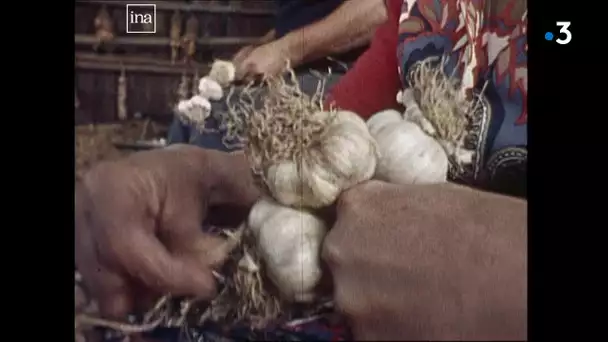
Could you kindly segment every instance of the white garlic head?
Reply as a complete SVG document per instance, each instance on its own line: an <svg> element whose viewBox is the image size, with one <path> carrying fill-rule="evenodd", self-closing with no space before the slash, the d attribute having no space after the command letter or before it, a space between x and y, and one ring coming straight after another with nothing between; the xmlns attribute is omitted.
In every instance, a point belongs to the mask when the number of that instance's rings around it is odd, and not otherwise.
<svg viewBox="0 0 608 342"><path fill-rule="evenodd" d="M198 89L199 95L205 98L216 101L221 99L223 96L223 90L219 83L207 76L200 78Z"/></svg>
<svg viewBox="0 0 608 342"><path fill-rule="evenodd" d="M188 100L180 100L177 106L177 111L180 113L185 113L193 108L193 106L192 102L188 99Z"/></svg>
<svg viewBox="0 0 608 342"><path fill-rule="evenodd" d="M211 105L209 101L205 98L199 95L197 95L188 100L184 100L179 102L177 107L177 111L180 118L186 121L200 126L204 126L205 121L210 114L211 110Z"/></svg>
<svg viewBox="0 0 608 342"><path fill-rule="evenodd" d="M280 203L288 206L318 208L331 205L343 191L373 177L377 161L377 153L375 143L363 119L353 112L345 111L331 112L318 112L313 115L325 118L331 115L335 115L328 123L325 133L318 142L310 146L302 158L294 161L284 161L271 165L265 172L265 179L268 189L274 198Z"/></svg>
<svg viewBox="0 0 608 342"><path fill-rule="evenodd" d="M402 118L400 113L394 110L385 110L374 115L367 122L370 132L376 141L380 155L375 177L388 182L400 184L426 184L447 182L449 163L448 156L443 146L432 137L426 134L418 124Z"/></svg>
<svg viewBox="0 0 608 342"><path fill-rule="evenodd" d="M212 79L219 83L220 87L226 87L230 85L235 79L236 71L235 67L233 63L229 61L215 60L208 75Z"/></svg>
<svg viewBox="0 0 608 342"><path fill-rule="evenodd" d="M320 252L323 239L328 230L326 224L312 213L283 206L270 199L260 199L252 208L249 216L248 225L256 238L259 250L266 267L269 277L277 287L282 297L286 300L294 302L312 302L316 296L315 289L322 277L322 272L320 262Z"/></svg>

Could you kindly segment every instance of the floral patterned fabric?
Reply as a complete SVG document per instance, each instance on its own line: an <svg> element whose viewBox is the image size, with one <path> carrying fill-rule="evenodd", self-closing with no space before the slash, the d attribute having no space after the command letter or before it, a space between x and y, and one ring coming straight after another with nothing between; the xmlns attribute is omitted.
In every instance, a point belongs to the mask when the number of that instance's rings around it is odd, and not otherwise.
<svg viewBox="0 0 608 342"><path fill-rule="evenodd" d="M173 328L161 327L143 335L155 341L172 342L188 341L193 342L210 342L263 341L345 341L353 340L345 325L336 318L335 314L329 313L307 322L291 326L276 327L262 330L257 330L244 326L227 329L218 324L208 323L198 327L185 328ZM123 342L126 335L104 329L98 329L105 342Z"/></svg>
<svg viewBox="0 0 608 342"><path fill-rule="evenodd" d="M404 0L399 21L399 45L397 49L400 73L404 87L408 87L405 75L413 64L432 56L448 56L444 71L449 75L455 75L460 78L462 91L469 95L481 95L483 107L474 118L473 129L467 140L467 147L477 151L474 166L464 178L473 184L498 191L525 196L527 154L527 0Z"/></svg>

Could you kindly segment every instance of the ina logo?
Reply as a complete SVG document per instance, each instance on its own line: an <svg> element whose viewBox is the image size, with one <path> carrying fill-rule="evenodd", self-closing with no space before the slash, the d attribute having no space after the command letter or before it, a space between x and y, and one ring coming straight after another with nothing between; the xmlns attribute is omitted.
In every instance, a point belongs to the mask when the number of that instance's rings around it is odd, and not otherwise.
<svg viewBox="0 0 608 342"><path fill-rule="evenodd" d="M151 34L156 33L156 4L126 4L126 33L144 33Z"/></svg>

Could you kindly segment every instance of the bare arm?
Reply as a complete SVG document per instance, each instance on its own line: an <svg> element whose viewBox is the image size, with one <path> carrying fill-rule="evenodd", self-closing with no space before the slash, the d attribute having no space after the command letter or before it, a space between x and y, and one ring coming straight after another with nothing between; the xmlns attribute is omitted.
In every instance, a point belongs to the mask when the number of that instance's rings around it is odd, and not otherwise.
<svg viewBox="0 0 608 342"><path fill-rule="evenodd" d="M274 41L276 37L276 33L275 29L271 29L273 30L268 31L265 35L261 37L256 45L260 45L268 43Z"/></svg>
<svg viewBox="0 0 608 342"><path fill-rule="evenodd" d="M341 53L366 44L370 41L375 29L387 19L387 11L383 0L350 0L345 2L327 17L310 25L294 31L279 39L284 45L293 66L332 54Z"/></svg>

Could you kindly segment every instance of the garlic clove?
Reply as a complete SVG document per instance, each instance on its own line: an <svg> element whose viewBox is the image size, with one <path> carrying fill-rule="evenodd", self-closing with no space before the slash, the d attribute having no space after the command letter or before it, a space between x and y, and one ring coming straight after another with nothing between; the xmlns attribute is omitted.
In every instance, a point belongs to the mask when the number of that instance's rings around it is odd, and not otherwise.
<svg viewBox="0 0 608 342"><path fill-rule="evenodd" d="M307 302L315 298L315 288L320 280L322 275L319 256L323 239L328 229L327 225L320 219L310 212L282 206L268 199L262 199L263 207L272 209L272 214L267 215L267 219L262 222L256 238L260 252L270 279L277 287L283 298L288 301Z"/></svg>
<svg viewBox="0 0 608 342"><path fill-rule="evenodd" d="M266 198L260 198L254 205L251 209L248 218L248 225L251 230L257 235L265 221L269 220L271 216L275 213L277 209L281 208L277 203L270 199Z"/></svg>
<svg viewBox="0 0 608 342"><path fill-rule="evenodd" d="M199 82L198 91L199 89L199 95L205 98L216 101L221 99L223 96L223 92L222 88L219 83L207 76L201 78Z"/></svg>
<svg viewBox="0 0 608 342"><path fill-rule="evenodd" d="M231 61L216 60L212 65L211 69L208 76L212 79L216 81L222 87L226 87L230 85L235 80L236 70L234 65Z"/></svg>
<svg viewBox="0 0 608 342"><path fill-rule="evenodd" d="M381 155L379 164L376 173L376 178L393 183L402 184L429 184L446 182L449 163L445 149L433 138L428 135L417 125L405 120L398 125L384 129L381 133L375 136Z"/></svg>
<svg viewBox="0 0 608 342"><path fill-rule="evenodd" d="M211 110L211 104L207 99L202 96L198 95L194 96L190 99L190 100L193 105L196 106L200 107L207 110Z"/></svg>
<svg viewBox="0 0 608 342"><path fill-rule="evenodd" d="M193 105L191 101L189 100L180 100L177 107L178 112L182 113L186 113L187 112L191 109Z"/></svg>
<svg viewBox="0 0 608 342"><path fill-rule="evenodd" d="M363 120L360 116L353 112L347 111L338 111L336 114L336 119L335 123L341 123L348 122L356 126L361 130L367 132L368 130L365 120Z"/></svg>
<svg viewBox="0 0 608 342"><path fill-rule="evenodd" d="M312 159L302 165L302 178L307 183L302 194L302 204L309 207L316 208L327 206L332 204L337 198L341 192L344 185L338 178L332 175L323 162L317 158L310 158Z"/></svg>
<svg viewBox="0 0 608 342"><path fill-rule="evenodd" d="M398 124L403 122L402 114L396 110L392 109L388 109L377 113L367 120L367 126L372 136L378 135L383 128Z"/></svg>
<svg viewBox="0 0 608 342"><path fill-rule="evenodd" d="M404 104L403 97L403 91L402 90L398 91L398 92L396 96L396 102L403 105Z"/></svg>
<svg viewBox="0 0 608 342"><path fill-rule="evenodd" d="M269 167L267 174L267 181L269 189L275 199L283 205L292 206L300 204L300 196L303 192L301 179L297 164L293 162L282 162Z"/></svg>
<svg viewBox="0 0 608 342"><path fill-rule="evenodd" d="M326 140L322 147L322 152L326 159L331 161L331 169L345 182L341 185L344 190L352 186L371 178L374 172L368 170L375 169L377 161L376 146L373 138L364 123L353 121L348 121L336 126L330 127Z"/></svg>

